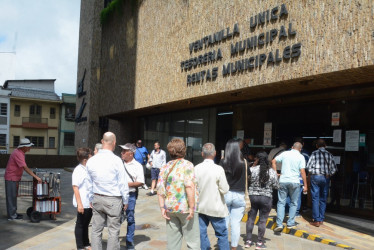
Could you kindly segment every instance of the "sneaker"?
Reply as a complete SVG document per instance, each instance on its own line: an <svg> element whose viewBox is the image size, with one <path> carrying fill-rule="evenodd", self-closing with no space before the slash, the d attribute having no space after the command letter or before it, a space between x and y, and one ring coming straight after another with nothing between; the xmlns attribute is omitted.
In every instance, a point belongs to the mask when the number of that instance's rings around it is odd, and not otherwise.
<svg viewBox="0 0 374 250"><path fill-rule="evenodd" d="M254 249L267 249L266 245L262 242L257 242L256 244L256 248Z"/></svg>
<svg viewBox="0 0 374 250"><path fill-rule="evenodd" d="M152 196L154 195L154 191L151 191L145 195Z"/></svg>
<svg viewBox="0 0 374 250"><path fill-rule="evenodd" d="M145 184L144 183L143 187L146 191L147 190L149 189L147 185Z"/></svg>
<svg viewBox="0 0 374 250"><path fill-rule="evenodd" d="M296 225L289 226L287 225L288 230L289 229L293 229L296 228Z"/></svg>
<svg viewBox="0 0 374 250"><path fill-rule="evenodd" d="M135 249L134 244L133 242L126 241L126 246L128 250L132 250Z"/></svg>
<svg viewBox="0 0 374 250"><path fill-rule="evenodd" d="M248 239L245 243L245 248L249 248L254 245L254 242L253 242L249 240Z"/></svg>
<svg viewBox="0 0 374 250"><path fill-rule="evenodd" d="M274 232L281 232L283 229L283 227L279 226L277 226L274 230Z"/></svg>
<svg viewBox="0 0 374 250"><path fill-rule="evenodd" d="M17 214L16 218L8 218L8 221L18 220L22 220L23 219L23 215L19 214Z"/></svg>

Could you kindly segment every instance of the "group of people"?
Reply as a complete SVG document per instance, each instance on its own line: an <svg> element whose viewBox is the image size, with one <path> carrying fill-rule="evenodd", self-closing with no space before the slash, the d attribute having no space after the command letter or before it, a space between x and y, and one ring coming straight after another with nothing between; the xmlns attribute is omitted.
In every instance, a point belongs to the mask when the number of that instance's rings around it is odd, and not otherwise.
<svg viewBox="0 0 374 250"><path fill-rule="evenodd" d="M325 140L319 139L316 144L317 148L308 159L302 149L303 145L302 141L296 141L290 151L285 148L280 152L267 154L263 151L257 153L250 165L241 151L242 147L240 140L232 139L227 142L224 157L216 164L216 151L213 143L205 143L202 148L203 162L195 166L185 158L186 148L183 140L174 137L166 146L171 159L166 163L166 155L157 141L151 154L139 150L142 143L118 145L121 149L121 158L113 153L116 147L116 136L110 132L106 132L94 152L88 148L79 148L77 152L78 166L73 170L72 183L74 194L73 203L77 208L77 217L75 231L77 249L94 249L102 249L102 231L106 225L108 229L107 249L120 249L119 236L120 228L125 216L127 220L126 249L134 249L135 213L136 200L138 196L138 189L145 185L144 164L150 166L152 181L150 196L157 194L162 217L166 219L167 249L181 249L183 237L189 249L211 249L207 233L208 224L212 224L220 249L230 249L229 234L231 229L231 250L236 249L239 243L240 233L240 222L245 212L246 204L245 199L246 183L251 205L246 226L245 248L256 245L256 249L266 249L264 238L267 219L272 207L273 189L277 189L277 225L274 232L282 231L286 204L289 198L289 217L286 224L289 229L295 227L295 217L302 192L307 192L308 186L305 168L309 174L311 186L313 217L311 224L318 227L323 224L329 183L329 179L337 170L333 157L326 149ZM23 169L40 182L40 178L29 170L24 160L24 154L29 151L32 144L28 139L22 139L18 149L13 152L9 160L5 174L8 218L12 220L21 218L16 212L16 197L14 183L20 180ZM259 212L258 237L256 244L252 238L252 233L257 214ZM88 228L92 218L91 244L88 235Z"/></svg>

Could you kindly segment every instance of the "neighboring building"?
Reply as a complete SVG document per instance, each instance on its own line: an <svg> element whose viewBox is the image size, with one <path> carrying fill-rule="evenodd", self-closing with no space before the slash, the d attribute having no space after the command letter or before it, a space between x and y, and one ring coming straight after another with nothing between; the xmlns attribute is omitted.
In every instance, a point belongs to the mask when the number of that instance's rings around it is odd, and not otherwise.
<svg viewBox="0 0 374 250"><path fill-rule="evenodd" d="M54 90L54 85L55 79L41 79L39 80L6 80L3 86L3 89L11 91L10 95L10 109L9 154L19 145L20 139L26 137L35 145L29 154L50 155L58 155L58 132L60 113L60 99Z"/></svg>
<svg viewBox="0 0 374 250"><path fill-rule="evenodd" d="M75 130L75 120L76 98L76 94L70 94L62 93L62 102L60 108L60 114L61 114L60 118L59 151L59 155L75 155L76 151L74 146Z"/></svg>
<svg viewBox="0 0 374 250"><path fill-rule="evenodd" d="M10 92L9 90L0 89L0 154L7 154L9 151L9 118L10 100L9 96Z"/></svg>
<svg viewBox="0 0 374 250"><path fill-rule="evenodd" d="M78 82L75 145L93 147L105 131L113 131L117 136L118 144L142 139L150 150L155 140L159 140L164 148L172 137L182 137L187 145L187 158L196 164L201 161L201 145L207 142L215 143L219 157L228 139L240 135L253 138L254 144L250 149L255 153L259 150L269 150L283 139L291 145L295 137L304 137L305 147L310 153L314 150L313 141L318 137L325 138L331 152L337 157L339 173L334 182L335 193L340 196L340 206L347 214L358 213L362 216L374 216L373 195L374 189L374 47L372 1L328 1L324 0L256 1L196 0L180 1L122 1L115 7L122 9L103 16L104 23L100 24L100 14L108 0L81 0L81 11L78 66Z"/></svg>

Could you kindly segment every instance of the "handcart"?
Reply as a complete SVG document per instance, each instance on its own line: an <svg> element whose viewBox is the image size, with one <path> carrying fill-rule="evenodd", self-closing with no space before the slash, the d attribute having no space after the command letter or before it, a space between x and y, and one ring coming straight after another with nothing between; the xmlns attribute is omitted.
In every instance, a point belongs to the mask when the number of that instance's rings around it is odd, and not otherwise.
<svg viewBox="0 0 374 250"><path fill-rule="evenodd" d="M28 217L30 218L31 222L40 222L43 214L49 215L50 219L56 219L56 214L61 214L61 207L60 184L60 173L55 173L49 172L42 170L35 170L34 172L38 177L42 179L42 183L39 183L35 178L31 181L20 181L18 187L17 197L32 196L32 207L29 207L26 212Z"/></svg>

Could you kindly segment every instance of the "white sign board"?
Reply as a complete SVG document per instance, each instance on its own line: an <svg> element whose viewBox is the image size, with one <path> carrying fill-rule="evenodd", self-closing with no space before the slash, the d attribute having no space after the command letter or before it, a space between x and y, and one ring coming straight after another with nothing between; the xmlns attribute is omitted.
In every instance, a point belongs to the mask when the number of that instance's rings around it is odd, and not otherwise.
<svg viewBox="0 0 374 250"><path fill-rule="evenodd" d="M333 130L333 142L335 143L339 143L341 142L341 138L342 130L340 129L336 129L338 130Z"/></svg>
<svg viewBox="0 0 374 250"><path fill-rule="evenodd" d="M339 126L340 122L340 112L336 112L332 113L331 127L332 126Z"/></svg>
<svg viewBox="0 0 374 250"><path fill-rule="evenodd" d="M237 130L237 133L236 138L244 139L244 130Z"/></svg>
<svg viewBox="0 0 374 250"><path fill-rule="evenodd" d="M349 130L351 131L346 131L345 151L359 151L359 130Z"/></svg>

